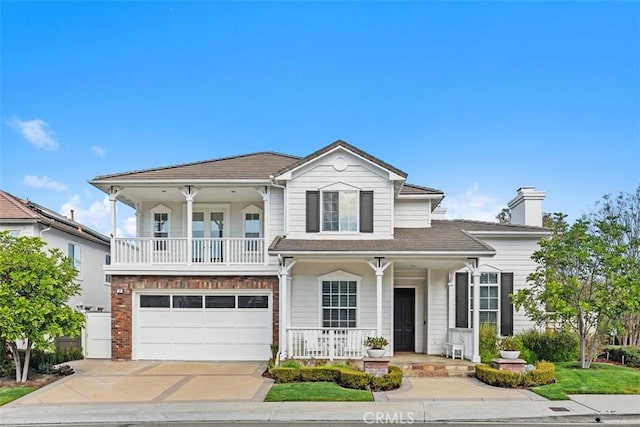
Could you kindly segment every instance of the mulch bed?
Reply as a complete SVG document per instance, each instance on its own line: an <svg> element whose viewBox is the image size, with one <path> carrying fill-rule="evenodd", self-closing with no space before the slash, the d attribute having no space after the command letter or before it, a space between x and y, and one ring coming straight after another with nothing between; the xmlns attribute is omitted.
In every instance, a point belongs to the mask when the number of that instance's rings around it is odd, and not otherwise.
<svg viewBox="0 0 640 427"><path fill-rule="evenodd" d="M9 387L24 386L39 387L37 388L43 387L64 377L56 374L41 374L34 371L30 371L28 377L27 381L25 383L17 382L15 380L15 375L10 377L0 377L0 387L6 386Z"/></svg>

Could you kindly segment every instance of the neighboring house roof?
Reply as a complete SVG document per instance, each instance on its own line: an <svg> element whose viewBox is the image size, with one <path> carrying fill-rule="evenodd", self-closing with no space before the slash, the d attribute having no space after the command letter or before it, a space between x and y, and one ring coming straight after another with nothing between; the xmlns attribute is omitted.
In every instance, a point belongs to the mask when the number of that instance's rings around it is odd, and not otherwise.
<svg viewBox="0 0 640 427"><path fill-rule="evenodd" d="M338 147L344 148L356 154L361 157L366 159L384 169L389 170L405 178L407 177L407 173L389 164L374 156L373 156L346 142L341 140L338 140L318 150L311 154L306 156L291 164L286 166L277 172L277 175L281 175L315 159L329 152Z"/></svg>
<svg viewBox="0 0 640 427"><path fill-rule="evenodd" d="M279 170L297 161L300 157L272 152L259 152L254 153L177 165L158 168L148 169L101 176L97 176L93 181L148 180L165 180L196 179L200 180L213 179L267 179Z"/></svg>
<svg viewBox="0 0 640 427"><path fill-rule="evenodd" d="M399 195L444 195L444 191L436 189L417 185L414 184L404 183L400 191Z"/></svg>
<svg viewBox="0 0 640 427"><path fill-rule="evenodd" d="M38 222L46 226L50 226L64 232L95 242L103 244L110 245L110 239L106 236L100 233L82 225L38 204L28 200L22 199L4 191L0 190L0 223L3 223Z"/></svg>
<svg viewBox="0 0 640 427"><path fill-rule="evenodd" d="M351 240L292 239L281 237L277 238L270 246L269 251L275 253L316 252L369 252L402 253L410 252L421 253L484 253L495 254L495 249L478 239L471 236L455 224L442 221L430 228L394 228L394 239Z"/></svg>

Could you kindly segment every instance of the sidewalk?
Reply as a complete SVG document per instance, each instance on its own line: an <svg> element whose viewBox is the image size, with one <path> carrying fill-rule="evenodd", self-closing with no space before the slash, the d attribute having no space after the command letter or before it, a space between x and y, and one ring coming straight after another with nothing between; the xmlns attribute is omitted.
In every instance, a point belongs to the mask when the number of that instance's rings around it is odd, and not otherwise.
<svg viewBox="0 0 640 427"><path fill-rule="evenodd" d="M357 403L345 402L294 402L272 403L238 402L115 404L111 403L62 405L14 406L0 408L0 426L34 426L39 424L138 423L247 421L252 422L296 422L313 421L375 422L382 419L387 423L399 423L444 421L455 422L514 420L526 420L538 422L558 420L562 418L595 422L596 418L605 419L623 419L634 424L640 424L640 395L625 396L594 395L590 396L576 396L574 400L565 401L515 400L445 400Z"/></svg>

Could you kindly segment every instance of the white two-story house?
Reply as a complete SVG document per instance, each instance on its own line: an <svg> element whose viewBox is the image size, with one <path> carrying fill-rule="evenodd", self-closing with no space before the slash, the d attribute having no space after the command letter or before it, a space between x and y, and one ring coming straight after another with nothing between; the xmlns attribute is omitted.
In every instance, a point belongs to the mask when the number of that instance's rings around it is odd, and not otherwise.
<svg viewBox="0 0 640 427"><path fill-rule="evenodd" d="M110 239L74 220L72 211L69 218L32 201L18 197L4 191L0 191L0 231L7 231L15 237L27 236L32 237L40 237L46 244L44 250L56 248L73 260L74 265L78 272L75 280L81 287L80 293L70 298L68 305L77 310L88 312L109 311L111 304L110 276L104 274L104 265L110 263ZM84 333L81 338L71 339L64 337L56 337L56 345L69 345L81 346L87 350Z"/></svg>
<svg viewBox="0 0 640 427"><path fill-rule="evenodd" d="M440 190L406 183L407 173L343 141L337 141L303 158L270 152L263 152L207 161L96 177L90 183L110 195L113 233L111 263L105 270L112 278L112 359L222 360L264 360L270 357L270 345L277 343L281 358L362 358L366 336L385 336L390 342L386 353L405 352L441 354L444 345L453 341L463 345L465 358L479 361L477 327L482 322L494 322L503 336L532 326L523 313L515 312L507 295L526 285L526 276L536 268L530 258L540 238L549 233L542 226L542 200L545 194L530 187L521 188L510 203L513 225L463 220L445 220L439 205L445 194ZM118 201L136 209L138 235L134 238L115 237L115 220Z"/></svg>

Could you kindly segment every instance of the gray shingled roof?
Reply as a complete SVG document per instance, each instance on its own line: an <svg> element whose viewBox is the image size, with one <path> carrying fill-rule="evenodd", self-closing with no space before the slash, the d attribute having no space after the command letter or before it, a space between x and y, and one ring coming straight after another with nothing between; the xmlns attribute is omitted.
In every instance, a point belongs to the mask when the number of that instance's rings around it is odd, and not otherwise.
<svg viewBox="0 0 640 427"><path fill-rule="evenodd" d="M436 189L417 185L413 184L405 183L404 184L400 191L400 195L423 195L427 194L444 195L444 191Z"/></svg>
<svg viewBox="0 0 640 427"><path fill-rule="evenodd" d="M374 156L373 156L346 142L341 140L338 140L324 147L311 154L304 157L278 171L276 175L280 175L304 164L312 160L321 156L337 147L342 147L347 149L368 160L405 178L407 177L407 173L389 164Z"/></svg>
<svg viewBox="0 0 640 427"><path fill-rule="evenodd" d="M178 165L99 176L92 181L129 180L144 180L157 179L161 180L198 179L269 179L269 175L274 175L277 171L297 161L300 157L272 152L255 153Z"/></svg>
<svg viewBox="0 0 640 427"><path fill-rule="evenodd" d="M12 220L12 223L35 220L43 224L82 238L95 242L103 244L110 245L110 239L106 236L67 218L51 210L31 201L19 198L7 192L0 191L0 223L4 220Z"/></svg>
<svg viewBox="0 0 640 427"><path fill-rule="evenodd" d="M454 223L442 222L430 228L394 228L394 239L365 240L361 239L353 240L290 239L283 237L278 238L270 245L269 252L276 253L305 252L310 251L323 252L381 252L385 253L402 252L437 252L470 253L485 252L496 253L492 247L466 233Z"/></svg>
<svg viewBox="0 0 640 427"><path fill-rule="evenodd" d="M441 224L448 224L469 232L542 232L549 231L549 229L542 227L528 226L524 225L504 224L489 222L470 220L457 219L453 220L432 220L432 226L441 226Z"/></svg>

